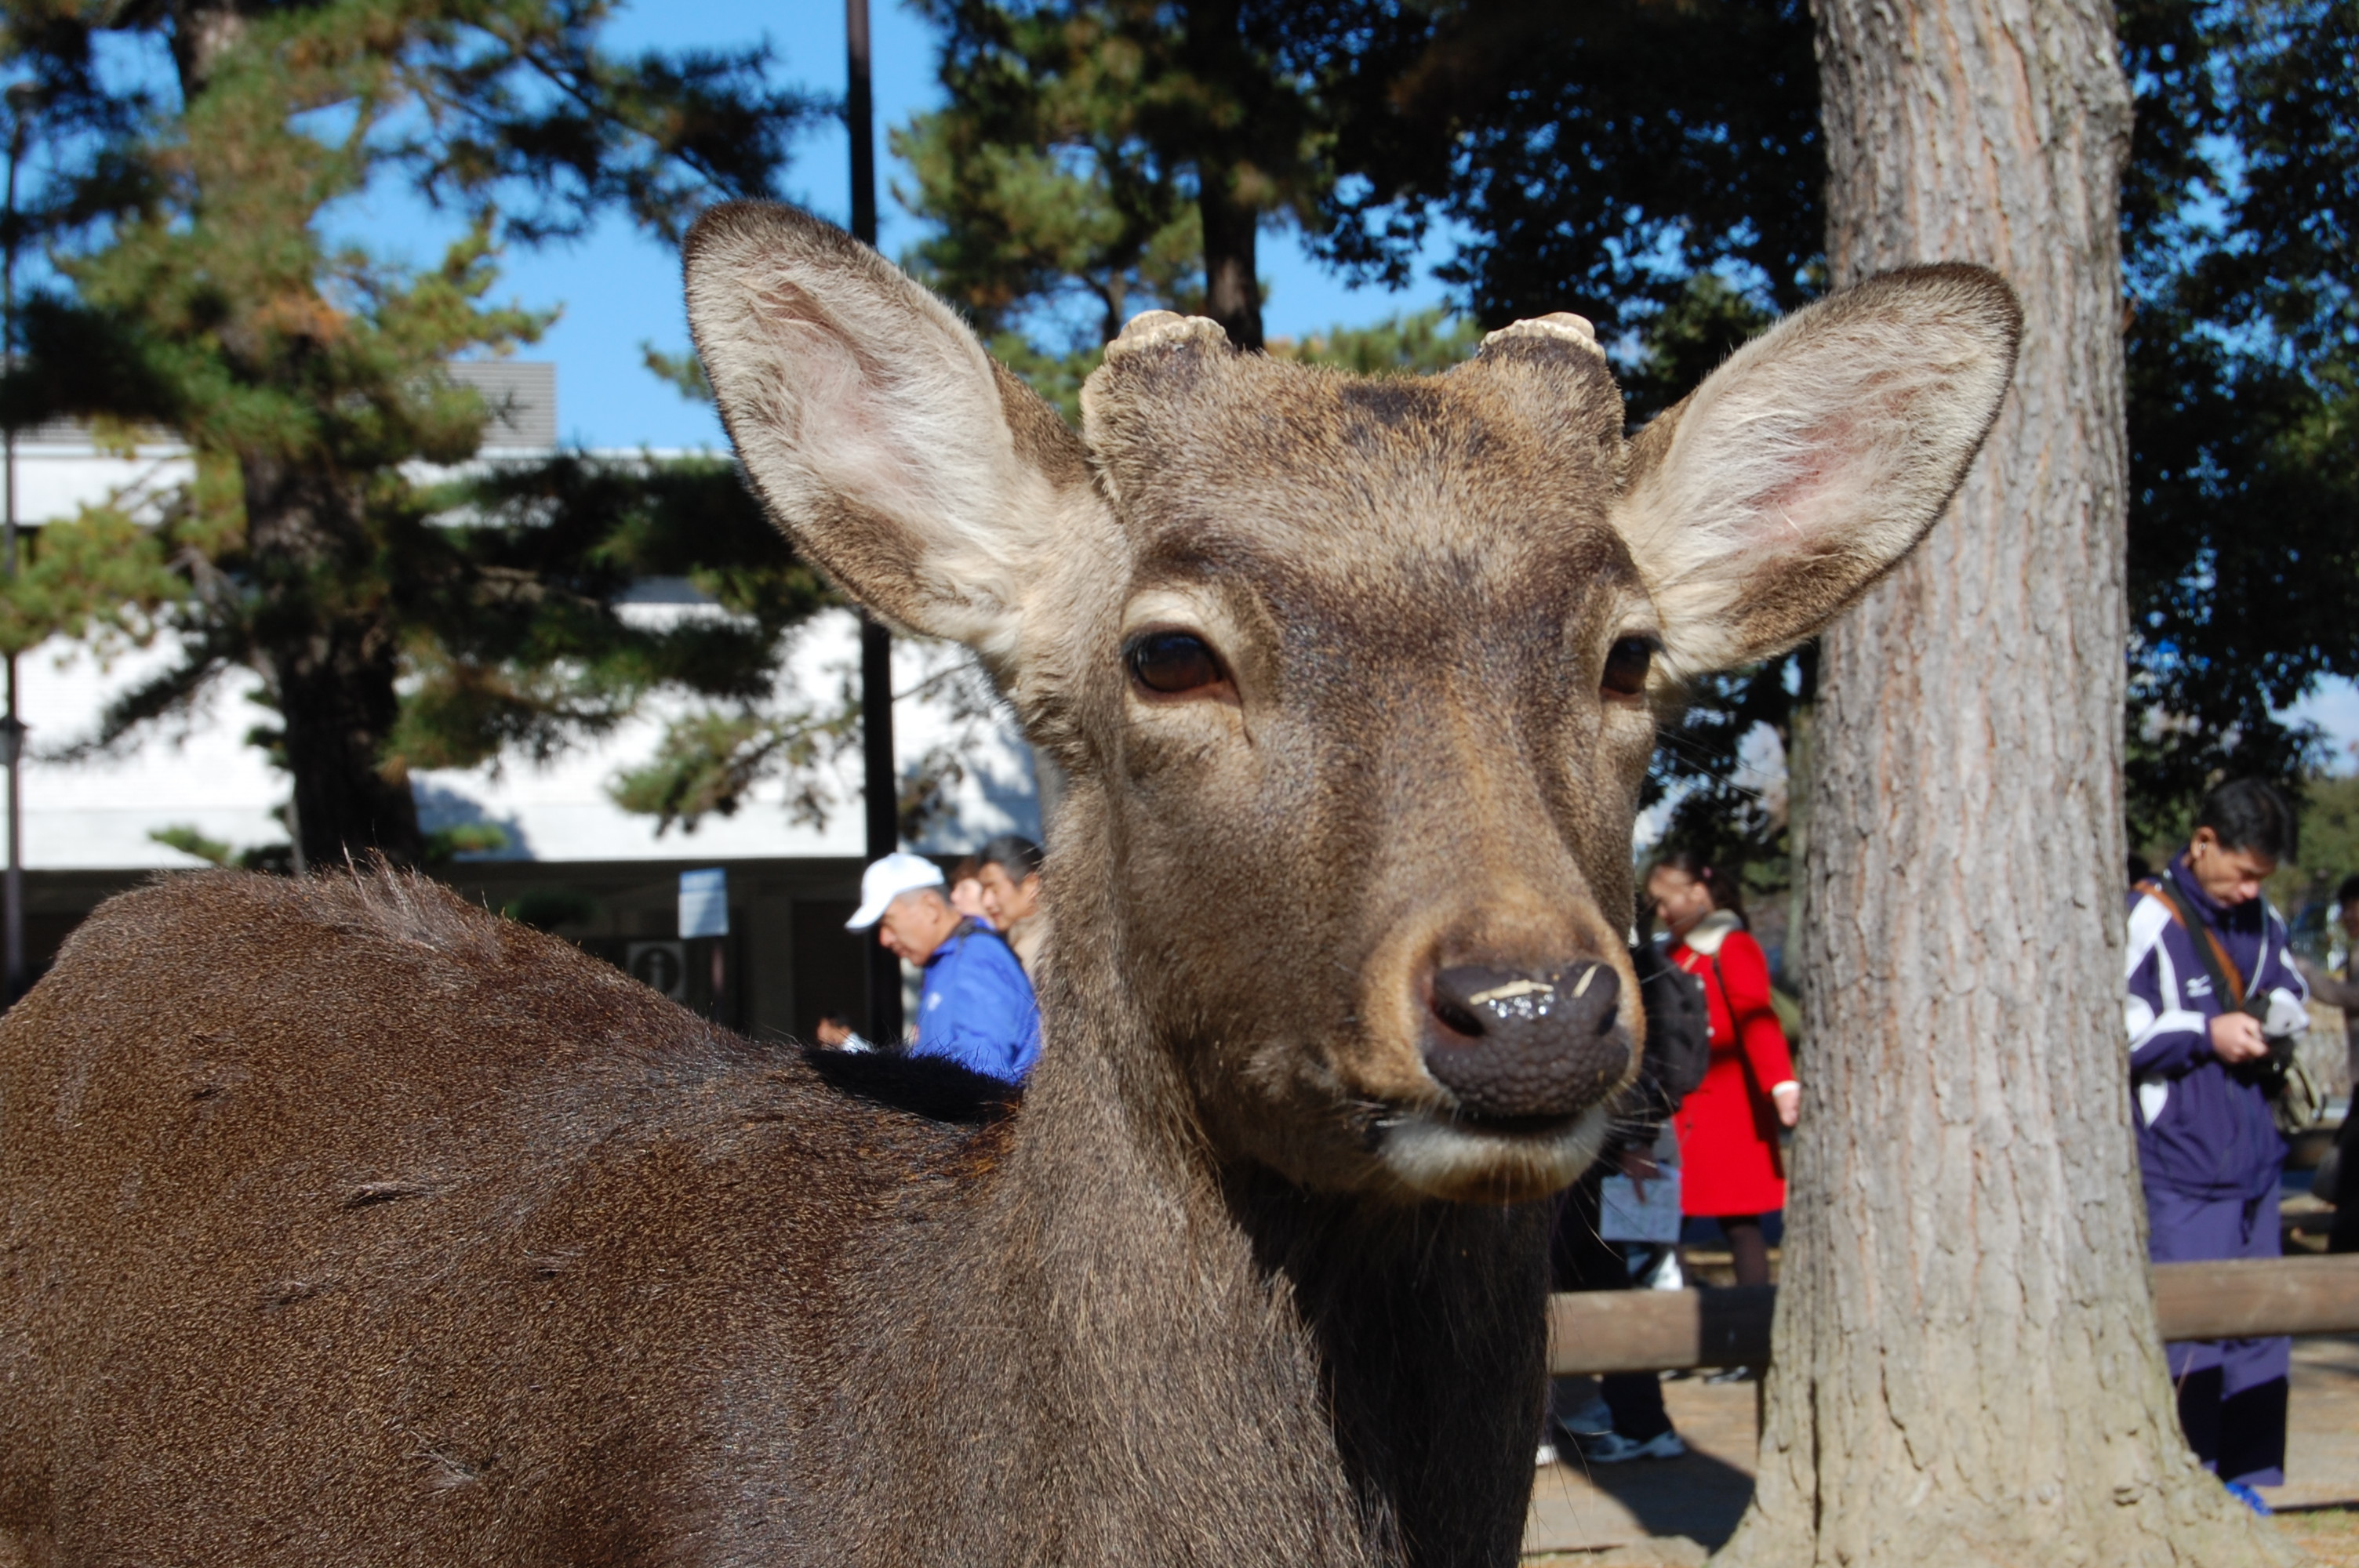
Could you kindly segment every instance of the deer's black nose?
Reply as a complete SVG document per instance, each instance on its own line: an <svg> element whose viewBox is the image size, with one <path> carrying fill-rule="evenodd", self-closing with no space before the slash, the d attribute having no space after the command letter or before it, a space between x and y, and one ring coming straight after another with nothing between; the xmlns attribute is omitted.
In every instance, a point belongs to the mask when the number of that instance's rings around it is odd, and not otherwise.
<svg viewBox="0 0 2359 1568"><path fill-rule="evenodd" d="M1604 961L1583 961L1538 974L1475 965L1446 967L1434 972L1423 1055L1427 1068L1474 1117L1514 1119L1570 1116L1595 1103L1620 1083L1629 1065L1633 1043L1618 1024L1619 982L1615 970Z"/></svg>

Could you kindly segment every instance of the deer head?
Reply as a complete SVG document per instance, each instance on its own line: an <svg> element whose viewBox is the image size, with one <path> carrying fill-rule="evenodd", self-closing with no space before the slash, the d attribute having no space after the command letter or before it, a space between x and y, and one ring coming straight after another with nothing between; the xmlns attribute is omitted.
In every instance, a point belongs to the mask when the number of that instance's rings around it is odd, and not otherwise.
<svg viewBox="0 0 2359 1568"><path fill-rule="evenodd" d="M688 298L697 342L746 471L781 528L853 597L896 623L970 644L1071 785L1050 868L1058 963L1110 970L1063 982L1122 989L1212 1147L1322 1190L1516 1201L1565 1185L1593 1156L1608 1098L1632 1073L1644 1026L1624 944L1633 908L1631 830L1658 704L1689 675L1754 661L1810 635L1916 544L1958 484L2008 384L2020 316L2008 287L1987 271L1943 266L1882 277L1801 312L1740 351L1691 396L1625 443L1622 399L1586 322L1561 315L1494 332L1473 361L1433 378L1362 378L1234 351L1213 322L1154 312L1131 323L1086 385L1079 434L998 363L946 306L840 231L785 207L733 204L709 213L688 242ZM1067 926L1076 879L1096 887L1087 943ZM1043 1072L1062 1047L1052 1010Z"/></svg>

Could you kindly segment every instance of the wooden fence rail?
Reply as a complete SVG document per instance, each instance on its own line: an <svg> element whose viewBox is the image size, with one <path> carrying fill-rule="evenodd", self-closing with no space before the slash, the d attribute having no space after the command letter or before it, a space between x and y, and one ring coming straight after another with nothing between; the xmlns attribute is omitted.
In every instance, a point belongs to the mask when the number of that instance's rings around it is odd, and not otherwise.
<svg viewBox="0 0 2359 1568"><path fill-rule="evenodd" d="M1599 1292L1557 1294L1550 1301L1550 1368L1557 1376L1767 1364L1776 1286L1706 1290ZM2152 1270L2161 1336L2169 1341L2359 1331L2359 1255L2158 1265Z"/></svg>

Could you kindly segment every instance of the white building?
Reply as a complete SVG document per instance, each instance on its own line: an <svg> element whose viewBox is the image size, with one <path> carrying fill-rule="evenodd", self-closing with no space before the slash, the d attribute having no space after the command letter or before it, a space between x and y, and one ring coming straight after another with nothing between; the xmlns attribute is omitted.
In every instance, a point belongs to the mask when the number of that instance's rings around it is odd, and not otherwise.
<svg viewBox="0 0 2359 1568"><path fill-rule="evenodd" d="M540 766L521 759L473 771L423 773L412 781L425 827L495 823L507 838L506 849L461 858L442 872L467 897L519 912L644 974L756 1033L804 1034L822 1012L862 1013L862 950L841 927L854 901L864 841L856 758L826 785L831 806L822 824L794 821L776 784L734 816L669 832L614 806L606 786L619 770L649 757L669 713L658 705L607 736ZM98 900L153 874L202 864L155 838L175 827L242 849L283 842L287 782L244 737L266 715L254 705L256 678L241 671L223 680L189 721L149 730L128 754L69 762L59 753L90 732L109 700L169 662L169 648L116 650L110 658L62 643L38 649L20 661L20 711L30 730L24 784L28 956L38 966ZM922 849L952 856L1001 831L1039 837L1041 815L1030 755L1005 708L975 701L980 680L947 645L896 642L897 741L905 762L943 746L954 751L964 774L949 791L951 807ZM31 526L109 500L138 511L190 477L187 456L170 445L144 446L128 457L99 452L84 431L60 426L20 437L16 459L19 517ZM555 446L554 366L506 362L453 368L507 404L484 447L488 460L545 457ZM731 920L722 972L732 978L718 1001L706 995L704 951L677 948L676 895L680 871L717 867L729 871ZM794 652L788 680L802 691L832 692L858 662L856 622L847 611L817 617ZM629 594L626 613L658 619L718 612L684 580L653 580Z"/></svg>

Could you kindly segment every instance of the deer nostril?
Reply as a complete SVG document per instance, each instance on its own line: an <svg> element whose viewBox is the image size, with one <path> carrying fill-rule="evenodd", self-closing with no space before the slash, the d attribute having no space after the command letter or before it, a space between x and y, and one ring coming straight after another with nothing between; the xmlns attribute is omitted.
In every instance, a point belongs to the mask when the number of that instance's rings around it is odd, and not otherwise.
<svg viewBox="0 0 2359 1568"><path fill-rule="evenodd" d="M1473 1038L1481 1038L1485 1033L1484 1023L1472 1011L1454 1000L1437 995L1430 1004L1431 1011L1440 1022L1453 1032Z"/></svg>
<svg viewBox="0 0 2359 1568"><path fill-rule="evenodd" d="M1432 975L1430 1009L1436 1018L1455 1033L1475 1039L1514 1029L1529 1019L1537 1004L1543 1011L1555 992L1552 984L1516 971L1476 965L1439 968Z"/></svg>

